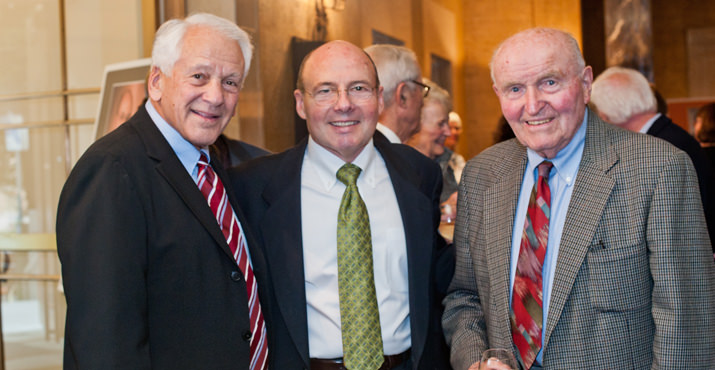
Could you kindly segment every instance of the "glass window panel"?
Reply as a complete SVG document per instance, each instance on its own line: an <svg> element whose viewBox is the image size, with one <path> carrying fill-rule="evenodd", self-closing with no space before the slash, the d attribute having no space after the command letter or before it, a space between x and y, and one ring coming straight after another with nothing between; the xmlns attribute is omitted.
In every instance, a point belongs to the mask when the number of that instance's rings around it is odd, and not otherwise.
<svg viewBox="0 0 715 370"><path fill-rule="evenodd" d="M63 113L64 109L61 97L44 98L23 100L8 101L0 102L0 130L2 130L2 125L7 124L37 123L49 121L61 121L63 118Z"/></svg>
<svg viewBox="0 0 715 370"><path fill-rule="evenodd" d="M5 364L7 369L62 369L62 360L65 303L57 280L41 281L24 281L13 280L2 282L2 320L5 350ZM4 262L9 262L7 273L27 275L46 274L58 275L59 267L55 253L51 252L14 252L3 255Z"/></svg>
<svg viewBox="0 0 715 370"><path fill-rule="evenodd" d="M89 119L93 121L96 119L99 101L99 93L92 94L69 96L68 99L68 115L70 120L82 120Z"/></svg>
<svg viewBox="0 0 715 370"><path fill-rule="evenodd" d="M0 232L29 233L37 233L54 232L56 209L60 191L66 177L65 158L64 126L57 126L48 128L25 128L0 131L0 159L0 205Z"/></svg>
<svg viewBox="0 0 715 370"><path fill-rule="evenodd" d="M42 91L61 90L60 42L58 0L0 0L0 23L2 27L0 34L0 58L3 62L3 70L0 76L0 95L4 95Z"/></svg>
<svg viewBox="0 0 715 370"><path fill-rule="evenodd" d="M70 168L74 166L84 152L95 140L95 131L94 124L84 124L82 125L74 125L69 127L69 135L70 139L69 141L70 159L69 157L70 164Z"/></svg>
<svg viewBox="0 0 715 370"><path fill-rule="evenodd" d="M67 55L67 69L68 85L70 89L78 88L99 87L103 76L104 66L108 64L142 58L141 0L65 0L66 15Z"/></svg>

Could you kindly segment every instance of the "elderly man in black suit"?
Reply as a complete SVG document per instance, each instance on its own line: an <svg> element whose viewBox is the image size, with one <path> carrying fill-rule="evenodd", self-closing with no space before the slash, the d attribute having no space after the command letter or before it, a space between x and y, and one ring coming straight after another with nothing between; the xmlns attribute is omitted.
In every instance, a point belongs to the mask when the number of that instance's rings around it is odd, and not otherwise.
<svg viewBox="0 0 715 370"><path fill-rule="evenodd" d="M227 177L220 163L209 149L234 114L242 84L249 69L252 47L249 36L232 22L209 14L196 14L185 19L168 21L157 30L148 82L149 99L130 120L92 145L80 159L69 176L60 197L57 219L57 242L67 302L64 369L266 369L267 338L261 305L264 292L256 287L256 281L262 283L265 263L250 234L242 225L244 221L233 195L224 191Z"/></svg>
<svg viewBox="0 0 715 370"><path fill-rule="evenodd" d="M436 231L439 221L440 170L436 163L405 145L392 143L375 131L379 113L383 106L382 91L374 64L361 49L345 41L333 41L318 48L303 60L295 94L297 114L306 119L310 136L297 146L282 153L258 159L241 166L231 176L239 202L266 258L272 282L268 316L272 367L276 369L378 369L424 369L447 368L439 321L441 309L436 291L437 282L451 278L436 267L444 246ZM346 263L357 250L363 253L353 264ZM365 317L365 323L357 324L351 317ZM350 282L359 282L361 288L353 290ZM355 276L352 269L361 269L361 273ZM358 301L350 301L355 296L365 297Z"/></svg>

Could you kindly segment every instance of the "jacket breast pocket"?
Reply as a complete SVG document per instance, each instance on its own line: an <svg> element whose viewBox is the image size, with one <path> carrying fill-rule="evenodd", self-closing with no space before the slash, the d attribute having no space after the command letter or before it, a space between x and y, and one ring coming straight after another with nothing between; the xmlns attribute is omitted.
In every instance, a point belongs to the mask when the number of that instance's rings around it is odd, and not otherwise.
<svg viewBox="0 0 715 370"><path fill-rule="evenodd" d="M587 255L588 287L590 300L595 309L604 312L621 312L637 310L651 305L652 279L650 272L647 248L645 244L619 245L615 244L610 245L600 241L591 246Z"/></svg>

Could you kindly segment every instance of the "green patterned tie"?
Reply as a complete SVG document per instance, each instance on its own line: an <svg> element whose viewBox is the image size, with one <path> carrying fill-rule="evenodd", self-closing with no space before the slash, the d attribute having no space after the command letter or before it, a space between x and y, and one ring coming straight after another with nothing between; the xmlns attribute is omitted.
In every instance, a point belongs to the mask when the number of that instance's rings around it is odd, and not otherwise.
<svg viewBox="0 0 715 370"><path fill-rule="evenodd" d="M337 242L340 307L344 361L345 367L350 370L371 370L378 369L384 361L380 322L373 273L372 248L369 218L366 207L359 194L356 182L362 169L352 164L346 163L337 171L337 179L346 185L338 215Z"/></svg>

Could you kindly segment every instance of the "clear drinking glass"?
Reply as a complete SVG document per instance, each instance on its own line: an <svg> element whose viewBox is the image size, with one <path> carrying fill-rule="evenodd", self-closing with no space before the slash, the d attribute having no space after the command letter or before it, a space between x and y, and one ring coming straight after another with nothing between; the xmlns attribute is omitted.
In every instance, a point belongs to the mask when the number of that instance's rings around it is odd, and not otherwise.
<svg viewBox="0 0 715 370"><path fill-rule="evenodd" d="M488 349L483 352L480 362L479 370L517 370L518 368L517 362L514 356L510 350L498 348L499 349Z"/></svg>

